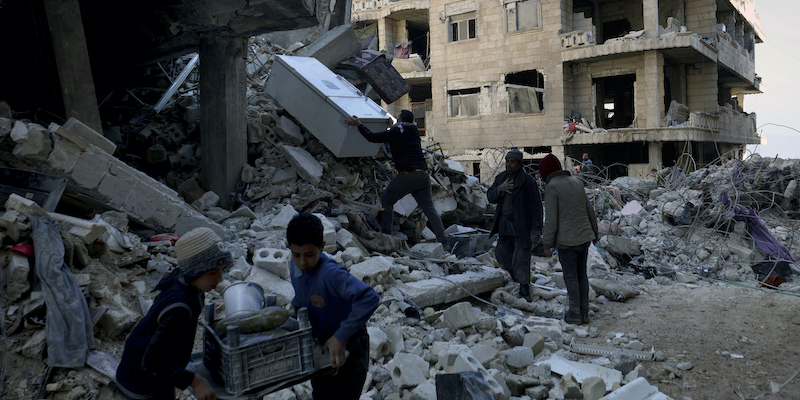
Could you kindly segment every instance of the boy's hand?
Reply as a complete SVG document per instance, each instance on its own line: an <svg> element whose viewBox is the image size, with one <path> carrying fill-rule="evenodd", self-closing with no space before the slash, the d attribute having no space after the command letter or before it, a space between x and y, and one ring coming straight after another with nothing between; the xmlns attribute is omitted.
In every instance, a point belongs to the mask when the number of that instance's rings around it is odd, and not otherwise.
<svg viewBox="0 0 800 400"><path fill-rule="evenodd" d="M192 387L195 397L199 400L216 400L217 398L215 393L208 381L197 374L195 374L193 379L190 385Z"/></svg>
<svg viewBox="0 0 800 400"><path fill-rule="evenodd" d="M345 344L338 339L334 335L331 338L327 340L322 349L323 352L328 351L330 352L331 362L332 367L336 368L340 368L344 365L346 360L345 351Z"/></svg>

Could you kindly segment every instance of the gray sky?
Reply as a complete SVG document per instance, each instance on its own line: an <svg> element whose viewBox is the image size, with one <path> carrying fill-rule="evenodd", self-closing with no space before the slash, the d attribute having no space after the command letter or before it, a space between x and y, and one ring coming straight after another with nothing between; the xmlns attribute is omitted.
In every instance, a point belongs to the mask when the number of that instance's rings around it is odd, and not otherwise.
<svg viewBox="0 0 800 400"><path fill-rule="evenodd" d="M744 108L746 112L755 112L757 116L757 125L767 139L765 144L747 147L750 153L757 153L764 157L800 158L800 101L800 21L797 17L800 13L800 2L780 0L755 0L755 8L760 16L762 29L765 35L764 42L755 46L755 71L762 79L764 93L745 96Z"/></svg>

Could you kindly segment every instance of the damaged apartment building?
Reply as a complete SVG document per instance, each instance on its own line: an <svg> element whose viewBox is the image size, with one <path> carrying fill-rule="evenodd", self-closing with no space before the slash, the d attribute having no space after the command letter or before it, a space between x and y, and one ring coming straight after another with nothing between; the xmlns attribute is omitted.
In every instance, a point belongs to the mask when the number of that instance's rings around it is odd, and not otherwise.
<svg viewBox="0 0 800 400"><path fill-rule="evenodd" d="M690 171L720 158L741 158L747 144L760 144L755 115L743 111L745 95L762 93L761 79L754 71L755 44L763 41L764 35L752 0L653 0L629 1L584 0L420 1L354 0L350 20L366 33L374 32L380 49L396 54L393 64L413 88L407 96L390 105L388 109L412 108L424 125L426 134L441 144L444 151L462 163L467 171L486 181L502 159L501 149L511 147L525 149L531 162L550 151L567 161L581 158L582 153L589 152L595 165L606 169L611 177L623 175L643 176L653 168L679 166Z"/></svg>

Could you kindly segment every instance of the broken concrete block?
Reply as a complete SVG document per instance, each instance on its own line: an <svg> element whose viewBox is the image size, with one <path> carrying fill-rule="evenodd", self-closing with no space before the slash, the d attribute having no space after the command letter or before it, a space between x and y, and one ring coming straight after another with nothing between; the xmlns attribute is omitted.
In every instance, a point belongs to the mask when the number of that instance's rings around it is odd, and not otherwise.
<svg viewBox="0 0 800 400"><path fill-rule="evenodd" d="M301 128L290 119L282 115L276 123L274 130L278 135L287 145L298 146L303 145L304 139L301 132Z"/></svg>
<svg viewBox="0 0 800 400"><path fill-rule="evenodd" d="M477 266L472 270L459 274L448 275L449 282L434 278L414 282L410 282L400 285L401 290L408 295L415 304L422 308L439 304L452 303L470 296L467 292L475 294L484 293L493 290L503 285L503 272L498 269L485 266Z"/></svg>
<svg viewBox="0 0 800 400"><path fill-rule="evenodd" d="M437 395L436 388L435 384L429 380L422 383L412 390L410 395L409 400L426 400L435 399Z"/></svg>
<svg viewBox="0 0 800 400"><path fill-rule="evenodd" d="M532 349L534 355L540 353L544 348L545 340L544 336L538 333L534 332L529 332L524 335L523 346L528 347Z"/></svg>
<svg viewBox="0 0 800 400"><path fill-rule="evenodd" d="M194 207L201 211L210 209L211 208L217 206L220 198L215 192L211 191L207 191L198 199L190 204Z"/></svg>
<svg viewBox="0 0 800 400"><path fill-rule="evenodd" d="M70 177L80 188L91 190L96 189L104 177L108 173L112 163L109 159L94 151L89 150L82 153L78 158L72 169Z"/></svg>
<svg viewBox="0 0 800 400"><path fill-rule="evenodd" d="M22 157L26 157L43 160L47 158L52 149L52 142L48 134L44 128L37 124L29 124L27 129L24 134L15 138L12 130L12 138L17 144L13 149L12 154Z"/></svg>
<svg viewBox="0 0 800 400"><path fill-rule="evenodd" d="M633 239L620 236L607 236L607 244L606 249L612 252L620 254L624 254L632 256L637 256L642 254L640 245Z"/></svg>
<svg viewBox="0 0 800 400"><path fill-rule="evenodd" d="M272 248L263 248L256 251L253 255L253 264L257 267L271 272L284 279L289 279L290 275L289 270L291 254L288 250Z"/></svg>
<svg viewBox="0 0 800 400"><path fill-rule="evenodd" d="M92 243L104 235L108 230L107 226L104 224L81 219L79 218L57 213L48 213L49 217L58 222L64 230L81 239L86 244L90 244Z"/></svg>
<svg viewBox="0 0 800 400"><path fill-rule="evenodd" d="M582 399L583 395L577 382L575 378L572 374L568 373L562 377L559 382L559 389L563 392L566 399Z"/></svg>
<svg viewBox="0 0 800 400"><path fill-rule="evenodd" d="M379 327L369 326L367 329L369 337L369 355L372 360L378 360L390 353L390 345L388 337Z"/></svg>
<svg viewBox="0 0 800 400"><path fill-rule="evenodd" d="M171 229L167 229L180 236L193 229L199 227L207 227L211 229L221 237L226 235L225 229L220 225L210 220L198 212L187 207L183 209L181 213L175 221L174 225L171 226Z"/></svg>
<svg viewBox="0 0 800 400"><path fill-rule="evenodd" d="M336 228L334 224L329 221L327 217L323 214L319 213L313 213L313 215L318 217L322 223L323 227L323 241L325 245L324 251L331 253L333 253L337 250L336 243L337 236L336 235Z"/></svg>
<svg viewBox="0 0 800 400"><path fill-rule="evenodd" d="M488 374L484 376L487 381L492 389L493 398L497 400L505 400L509 399L511 395L511 391L507 384L505 380L505 373L497 369L492 368L486 371Z"/></svg>
<svg viewBox="0 0 800 400"><path fill-rule="evenodd" d="M0 117L0 138L10 133L14 124L14 120L13 122L10 118Z"/></svg>
<svg viewBox="0 0 800 400"><path fill-rule="evenodd" d="M392 354L392 355L400 353L405 348L404 344L403 333L403 328L399 325L390 325L382 329L386 335L389 342L389 349L387 354Z"/></svg>
<svg viewBox="0 0 800 400"><path fill-rule="evenodd" d="M427 380L426 376L428 367L428 363L423 359L417 355L406 353L398 353L386 365L386 369L390 372L395 388L400 389L418 386Z"/></svg>
<svg viewBox="0 0 800 400"><path fill-rule="evenodd" d="M470 348L474 357L479 363L485 367L488 367L489 363L493 360L497 358L499 352L496 348L489 346L481 344L476 344Z"/></svg>
<svg viewBox="0 0 800 400"><path fill-rule="evenodd" d="M579 383L583 382L586 379L593 376L602 378L606 385L606 390L612 390L615 384L618 386L622 379L622 374L619 370L608 368L593 364L583 363L567 360L557 355L553 355L548 359L537 364L545 363L550 365L551 371L562 376L568 374L572 374Z"/></svg>
<svg viewBox="0 0 800 400"><path fill-rule="evenodd" d="M417 256L422 258L437 259L443 259L445 255L444 247L441 243L435 242L433 243L417 243L410 249L413 254Z"/></svg>
<svg viewBox="0 0 800 400"><path fill-rule="evenodd" d="M30 265L27 257L23 255L13 252L9 252L10 256L10 260L4 269L4 282L0 282L0 286L5 282L5 288L2 292L2 298L5 304L12 304L26 294L30 288L28 281L28 275L30 271Z"/></svg>
<svg viewBox="0 0 800 400"><path fill-rule="evenodd" d="M295 168L299 176L308 182L314 185L319 185L323 171L322 165L307 151L299 147L285 145L281 145L280 148L291 166Z"/></svg>
<svg viewBox="0 0 800 400"><path fill-rule="evenodd" d="M394 265L390 258L381 256L377 257L373 257L365 261L351 266L349 270L352 275L373 287L381 284L385 284L391 277L392 266Z"/></svg>
<svg viewBox="0 0 800 400"><path fill-rule="evenodd" d="M601 378L597 377L588 377L581 385L581 391L583 394L583 400L598 400L603 397L606 393L606 384Z"/></svg>
<svg viewBox="0 0 800 400"><path fill-rule="evenodd" d="M289 304L294 297L294 289L290 281L286 280L271 272L260 268L253 268L250 273L248 280L261 286L264 290L265 294L275 294L277 298L277 306L283 306Z"/></svg>
<svg viewBox="0 0 800 400"><path fill-rule="evenodd" d="M340 62L357 54L362 48L360 43L351 24L343 24L329 30L323 35L312 43L300 50L297 54L298 56L315 58L330 69L335 69Z"/></svg>
<svg viewBox="0 0 800 400"><path fill-rule="evenodd" d="M672 398L660 392L658 388L649 384L646 379L640 377L601 398L601 400L668 400Z"/></svg>
<svg viewBox="0 0 800 400"><path fill-rule="evenodd" d="M23 344L21 352L23 356L36 360L41 360L44 349L46 342L46 329L41 329L33 333L29 339Z"/></svg>
<svg viewBox="0 0 800 400"><path fill-rule="evenodd" d="M445 310L442 316L444 325L454 331L465 327L474 325L478 323L477 313L473 307L469 302L461 302L452 306Z"/></svg>
<svg viewBox="0 0 800 400"><path fill-rule="evenodd" d="M23 215L34 215L38 216L49 217L48 213L32 200L23 197L15 193L11 193L5 204L5 208L8 210L14 210Z"/></svg>
<svg viewBox="0 0 800 400"><path fill-rule="evenodd" d="M105 312L98 322L98 325L102 327L110 338L116 338L121 334L133 326L139 319L142 315L138 312L128 307L126 301L122 298L122 294L118 292L113 294L108 291L104 291L98 296L96 291L91 295L102 300L102 305L108 309ZM94 290L90 289L90 292Z"/></svg>
<svg viewBox="0 0 800 400"><path fill-rule="evenodd" d="M97 188L97 192L106 198L108 203L116 207L122 207L136 188L142 174L123 163L114 163L109 168L108 172L102 179Z"/></svg>
<svg viewBox="0 0 800 400"><path fill-rule="evenodd" d="M364 254L360 248L356 247L348 247L343 251L341 253L341 257L343 261L348 261L352 263L357 263L361 262L364 258Z"/></svg>
<svg viewBox="0 0 800 400"><path fill-rule="evenodd" d="M14 122L13 128L10 131L10 136L12 140L16 143L18 143L24 139L28 131L27 125L22 121L18 120Z"/></svg>
<svg viewBox="0 0 800 400"><path fill-rule="evenodd" d="M108 154L113 154L116 149L116 145L102 135L75 118L72 117L63 125L64 129L73 134L67 139L75 139L79 138L88 143L92 144ZM81 148L86 151L86 146ZM59 134L64 135L60 131Z"/></svg>
<svg viewBox="0 0 800 400"><path fill-rule="evenodd" d="M510 349L500 351L500 353L506 357L506 363L508 366L516 369L525 368L533 362L534 358L533 350L529 347L521 346L516 346Z"/></svg>
<svg viewBox="0 0 800 400"><path fill-rule="evenodd" d="M270 222L268 227L275 229L281 229L285 230L293 217L299 213L289 204L286 204L281 210Z"/></svg>
<svg viewBox="0 0 800 400"><path fill-rule="evenodd" d="M278 170L274 173L272 178L271 183L275 185L279 185L296 180L298 175L296 170L293 166L289 168L286 168Z"/></svg>

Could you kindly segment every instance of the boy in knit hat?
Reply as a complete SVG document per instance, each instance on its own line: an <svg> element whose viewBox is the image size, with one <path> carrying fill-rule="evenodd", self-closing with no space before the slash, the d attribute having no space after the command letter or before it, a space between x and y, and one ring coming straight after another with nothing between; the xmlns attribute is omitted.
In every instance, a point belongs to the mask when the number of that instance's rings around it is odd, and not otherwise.
<svg viewBox="0 0 800 400"><path fill-rule="evenodd" d="M204 293L215 289L222 278L223 269L232 263L232 257L225 243L211 229L202 227L191 230L178 240L175 245L178 267L160 281L156 288L160 292L148 312L139 322L129 336L116 375L117 388L126 399L175 399L175 387L182 390L190 386L199 400L215 400L216 396L208 381L193 372L186 370L191 354L199 316L204 306Z"/></svg>
<svg viewBox="0 0 800 400"><path fill-rule="evenodd" d="M287 238L292 257L290 267L295 296L291 303L292 309L307 308L313 336L323 345L323 352L330 352L331 366L336 369L336 373L311 377L314 400L359 400L369 367L369 338L365 324L378 306L379 296L372 287L352 275L343 267L323 253L323 226L318 217L307 213L299 213L288 223ZM345 350L350 353L345 359Z"/></svg>
<svg viewBox="0 0 800 400"><path fill-rule="evenodd" d="M583 324L589 322L589 286L587 272L587 263L589 244L598 240L598 229L596 216L593 207L585 193L582 181L570 175L569 171L563 170L559 161L553 154L549 154L539 163L539 173L546 183L544 198L545 218L543 242L546 256L551 257L553 248L557 249L568 294L568 307L564 319L568 324Z"/></svg>

